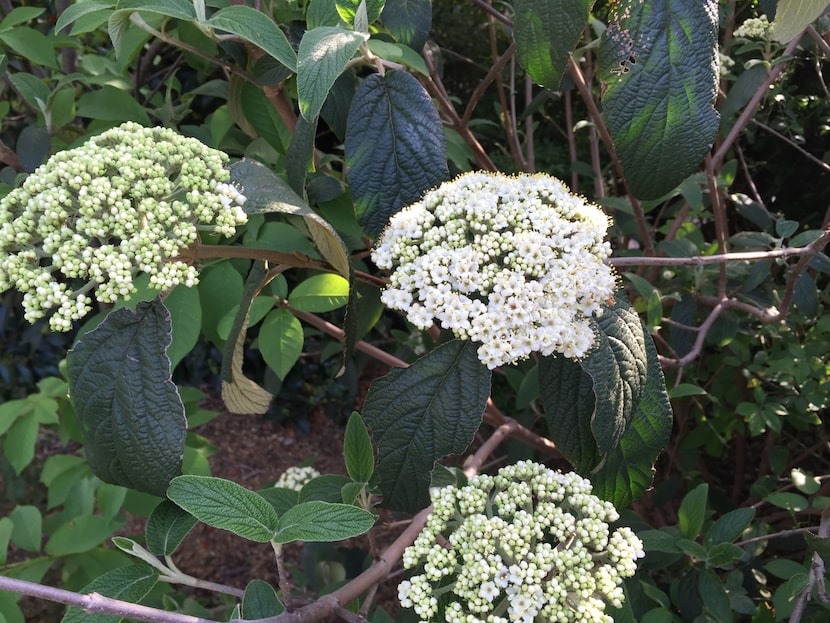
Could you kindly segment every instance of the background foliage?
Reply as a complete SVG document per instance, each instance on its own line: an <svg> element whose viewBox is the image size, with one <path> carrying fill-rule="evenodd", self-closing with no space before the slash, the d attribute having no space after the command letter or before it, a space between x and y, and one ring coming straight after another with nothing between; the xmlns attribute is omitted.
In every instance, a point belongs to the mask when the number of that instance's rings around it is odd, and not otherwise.
<svg viewBox="0 0 830 623"><path fill-rule="evenodd" d="M251 198L250 222L225 249L203 244L199 287L175 289L167 298L173 344L153 350L135 374L161 386L169 357L190 432L175 426L184 461L171 498L206 524L226 516L191 503L209 471L209 446L192 431L218 414L200 407L201 388L223 396L232 412L263 412L299 424L297 404L334 401L334 416L345 422L360 380L378 376L365 346L377 345L407 365L428 351L431 356L372 385L363 417L378 428L407 375L417 384L464 360L464 347L441 336L418 333L378 302L377 276L364 251L391 214L453 174L472 169L552 172L606 209L615 219L610 236L631 307L618 310L654 338L642 341L643 378L666 376L675 419L671 437L647 436L648 413L664 410L664 395L647 391L638 421L614 412L605 422L623 423L611 443L585 424L592 408L591 361L568 370L564 361L528 361L492 375L492 407L486 407L490 378L477 369L439 386L464 397L465 428L448 437L439 412L430 420L444 445L404 466L395 458L402 432L425 435L408 417L387 446L376 431L377 467L366 466L365 429L350 419L344 476L328 475L299 494L273 489L261 497L222 483L219 490L241 508L239 522L220 525L253 540L314 541L309 519L334 512L332 524L355 528L327 536L333 541L361 532L371 497L381 492L389 506L415 513L425 504L432 460L464 451L477 430L493 431L501 409L530 431L554 437L565 460L526 443L507 443L500 451L511 460L532 454L589 472L610 449L596 480L606 496L621 503L646 544L645 570L630 582L621 621L825 620L823 561L828 530L827 454L828 362L827 278L828 120L826 1L608 2L517 0L512 5L442 0L360 2L319 0L266 3L89 0L40 6L1 4L0 65L3 70L0 184L6 192L52 154L124 121L170 126L235 158L233 174ZM156 580L160 575L179 586L206 585L179 572L169 558L192 526L187 514L157 504L178 464L158 465L157 478L109 484L77 419L89 405L67 400L67 381L58 364L75 339L90 340L105 311L65 338L24 322L14 293L6 292L0 310L0 423L4 495L0 550L3 576L39 582L48 574L64 586L221 619L274 616L292 600L291 582L312 586L311 572L281 570L281 602L271 585L256 581L228 596L200 599ZM266 251L294 270L271 271L266 287L244 248ZM652 482L649 456L636 473L617 470L645 448L651 457L664 447L650 494L635 500ZM107 547L111 535L123 533L127 514L148 517L146 536L129 534ZM764 14L777 25L760 36L740 36L737 27ZM2 592L0 616L11 622L25 620L15 594ZM332 325L348 329L346 372L340 378L342 349ZM376 621L389 618L369 597L359 605ZM148 287L119 316L130 322L138 301L156 296ZM583 443L569 445L557 427L581 430ZM293 534L286 524L289 508L307 528ZM153 533L181 535L159 545ZM45 438L55 452L38 456Z"/></svg>

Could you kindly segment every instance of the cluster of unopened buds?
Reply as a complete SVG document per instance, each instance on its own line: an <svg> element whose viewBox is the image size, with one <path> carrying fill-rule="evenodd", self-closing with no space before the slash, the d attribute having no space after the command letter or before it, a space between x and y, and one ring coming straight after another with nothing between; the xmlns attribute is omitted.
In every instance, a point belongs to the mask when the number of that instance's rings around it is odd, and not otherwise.
<svg viewBox="0 0 830 623"><path fill-rule="evenodd" d="M739 27L735 29L733 35L738 38L747 39L751 39L766 40L772 37L773 26L768 20L766 14L759 17L748 18Z"/></svg>
<svg viewBox="0 0 830 623"><path fill-rule="evenodd" d="M500 470L495 476L477 475L464 486L436 489L431 492L433 509L424 529L403 555L404 568L419 567L421 572L398 584L400 605L413 609L422 622L445 621L449 623L496 623L569 622L612 623L612 618L605 613L606 603L619 608L624 600L622 581L635 573L637 559L644 556L642 543L627 526L612 530L608 524L620 518L613 505L594 496L590 482L575 473L562 473L526 460Z"/></svg>
<svg viewBox="0 0 830 623"><path fill-rule="evenodd" d="M310 466L291 466L282 473L276 482L274 486L280 488L284 488L299 491L310 481L321 475L316 469Z"/></svg>
<svg viewBox="0 0 830 623"><path fill-rule="evenodd" d="M50 327L63 332L92 309L92 297L105 304L128 298L136 291L134 280L139 272L149 275L150 285L161 292L179 284L194 285L198 278L196 268L180 256L199 240L199 231L230 237L248 219L241 207L246 198L229 182L228 155L163 127L148 128L129 122L96 136L79 147L58 152L0 201L0 292L14 287L24 294L25 318L31 322L51 313Z"/></svg>
<svg viewBox="0 0 830 623"><path fill-rule="evenodd" d="M478 358L491 369L526 358L532 353L580 358L595 344L591 318L602 313L602 305L612 302L616 281L613 270L603 262L612 252L605 238L609 220L602 210L570 192L558 179L545 175L515 175L468 173L427 193L422 200L393 215L371 257L380 268L394 269L381 299L388 306L405 312L410 322L422 330L431 327L435 319L457 337L480 343Z"/></svg>

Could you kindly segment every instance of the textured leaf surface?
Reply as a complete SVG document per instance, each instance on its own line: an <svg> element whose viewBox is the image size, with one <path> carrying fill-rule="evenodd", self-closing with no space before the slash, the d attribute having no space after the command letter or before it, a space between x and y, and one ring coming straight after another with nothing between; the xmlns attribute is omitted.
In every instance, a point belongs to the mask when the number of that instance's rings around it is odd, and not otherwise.
<svg viewBox="0 0 830 623"><path fill-rule="evenodd" d="M399 42L407 45L419 53L428 39L432 24L432 9L431 0L386 0L380 20L383 24L395 38Z"/></svg>
<svg viewBox="0 0 830 623"><path fill-rule="evenodd" d="M279 543L286 543L294 541L317 542L331 542L338 541L365 533L374 525L375 517L369 512L355 506L318 501L310 501L293 506L280 517L274 540Z"/></svg>
<svg viewBox="0 0 830 623"><path fill-rule="evenodd" d="M439 184L449 176L446 158L446 148L443 130L434 105L417 80L407 72L388 71L384 76L373 74L364 80L354 97L349 115L345 143L345 152L348 169L347 176L360 219L367 232L375 234L380 232L394 213L419 199L425 191Z"/></svg>
<svg viewBox="0 0 830 623"><path fill-rule="evenodd" d="M168 498L199 520L210 526L227 530L252 541L265 542L270 541L277 525L277 515L270 503L261 496L231 481L213 477L185 475L175 478L170 484L167 494Z"/></svg>
<svg viewBox="0 0 830 623"><path fill-rule="evenodd" d="M778 0L773 27L773 38L782 43L786 44L802 32L805 28L819 17L828 7L828 0Z"/></svg>
<svg viewBox="0 0 830 623"><path fill-rule="evenodd" d="M257 161L247 159L243 159L230 166L231 180L239 184L247 200L243 209L250 214L277 212L299 216L303 218L313 241L323 258L344 276L349 276L349 261L347 248L341 238L330 224L312 210L305 201L296 194L287 183L278 177L269 169Z"/></svg>
<svg viewBox="0 0 830 623"><path fill-rule="evenodd" d="M297 77L297 90L301 114L307 121L317 117L332 86L362 43L367 39L368 35L336 27L319 27L305 32L298 49Z"/></svg>
<svg viewBox="0 0 830 623"><path fill-rule="evenodd" d="M371 428L374 441L378 448L377 470L386 507L407 512L416 512L429 503L430 473L436 460L450 454L463 452L467 448L480 424L490 389L490 371L478 359L476 345L468 341L454 340L437 348L407 368L394 370L372 383L364 405L363 417Z"/></svg>
<svg viewBox="0 0 830 623"><path fill-rule="evenodd" d="M654 471L653 466L657 457L668 442L672 427L672 412L655 346L651 338L645 340L647 355L647 377L639 403L619 444L607 457L601 468L589 476L594 485L594 494L613 503L619 508L625 507L646 492L652 483Z"/></svg>
<svg viewBox="0 0 830 623"><path fill-rule="evenodd" d="M711 145L718 131L719 117L713 106L717 91L717 71L716 67L718 8L716 0L622 0L616 7L617 21L609 25L602 37L600 51L600 74L607 87L602 101L604 113L630 190L641 199L656 199L675 188L696 169Z"/></svg>
<svg viewBox="0 0 830 623"><path fill-rule="evenodd" d="M68 355L68 376L77 418L83 431L86 457L94 473L102 480L162 496L171 478L180 474L187 426L183 405L170 376L170 363L165 351L171 341L170 317L163 305L157 301L139 303L135 312L127 308L116 309L94 330L84 335Z"/></svg>
<svg viewBox="0 0 830 623"><path fill-rule="evenodd" d="M164 500L155 508L148 519L145 531L145 539L148 550L157 556L166 556L172 554L178 547L189 532L197 524L197 519L169 500Z"/></svg>
<svg viewBox="0 0 830 623"><path fill-rule="evenodd" d="M111 570L85 586L80 592L84 594L96 593L110 598L133 603L137 603L146 596L158 581L158 573L148 565L136 564ZM120 616L114 615L90 614L77 607L70 607L60 623L117 623L122 620Z"/></svg>
<svg viewBox="0 0 830 623"><path fill-rule="evenodd" d="M515 4L514 35L518 60L535 82L554 90L558 88L564 73L569 55L576 45L588 21L593 0L519 0Z"/></svg>
<svg viewBox="0 0 830 623"><path fill-rule="evenodd" d="M297 56L281 29L262 12L248 6L236 5L222 8L206 21L206 25L235 34L252 43L280 62L293 72L297 71Z"/></svg>
<svg viewBox="0 0 830 623"><path fill-rule="evenodd" d="M242 616L247 620L252 620L265 618L277 615L284 611L284 607L280 601L274 588L266 582L258 579L254 579L246 586L242 601Z"/></svg>

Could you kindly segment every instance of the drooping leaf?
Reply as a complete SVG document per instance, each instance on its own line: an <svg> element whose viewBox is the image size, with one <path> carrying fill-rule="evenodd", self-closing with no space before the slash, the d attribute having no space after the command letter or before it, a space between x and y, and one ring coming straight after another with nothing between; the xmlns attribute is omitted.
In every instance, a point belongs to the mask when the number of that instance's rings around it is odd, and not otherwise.
<svg viewBox="0 0 830 623"><path fill-rule="evenodd" d="M638 405L618 445L606 458L600 469L589 475L594 487L594 493L619 508L625 507L646 492L652 483L656 458L668 442L672 427L672 412L661 367L653 341L650 336L646 336L645 343L647 354L647 376Z"/></svg>
<svg viewBox="0 0 830 623"><path fill-rule="evenodd" d="M263 321L259 336L259 349L265 361L282 381L296 363L302 351L304 340L303 330L299 321L291 312L284 308L279 308L270 312Z"/></svg>
<svg viewBox="0 0 830 623"><path fill-rule="evenodd" d="M247 159L243 159L230 166L231 180L241 186L243 193L247 199L244 208L249 214L277 212L302 217L312 239L323 258L344 276L349 276L349 265L348 250L333 227L309 207L306 202L293 191L288 184L278 177L269 169L257 161Z"/></svg>
<svg viewBox="0 0 830 623"><path fill-rule="evenodd" d="M319 114L330 89L362 43L368 39L368 35L337 27L319 27L308 31L304 34L299 46L297 66L297 90L301 114L307 120L313 120Z"/></svg>
<svg viewBox="0 0 830 623"><path fill-rule="evenodd" d="M347 471L352 480L359 482L369 482L374 472L374 454L369 434L359 413L353 412L348 421L344 436L344 454Z"/></svg>
<svg viewBox="0 0 830 623"><path fill-rule="evenodd" d="M109 598L134 603L140 602L152 589L158 581L158 573L151 567L142 563L114 569L100 576L84 587L80 592L84 594L96 593ZM90 614L77 607L70 607L60 623L118 623L122 618L117 615Z"/></svg>
<svg viewBox="0 0 830 623"><path fill-rule="evenodd" d="M316 501L309 501L293 507L280 516L274 539L277 543L286 543L294 541L317 542L331 542L338 541L365 533L374 525L375 517L370 512L351 505Z"/></svg>
<svg viewBox="0 0 830 623"><path fill-rule="evenodd" d="M347 176L360 219L368 233L375 234L380 232L394 213L419 199L424 192L446 180L449 175L446 158L446 148L443 130L434 105L418 81L408 73L400 71L387 71L384 76L374 74L365 79L355 95L349 115L345 145L345 152L348 169Z"/></svg>
<svg viewBox="0 0 830 623"><path fill-rule="evenodd" d="M111 14L108 21L108 31L117 57L121 57L125 50L125 36L130 23L131 15L136 12L150 13L166 17L170 17L186 21L193 21L197 19L194 2L187 0L119 0L116 11Z"/></svg>
<svg viewBox="0 0 830 623"><path fill-rule="evenodd" d="M616 19L603 33L600 49L600 76L607 87L602 100L604 114L629 187L633 194L643 199L656 199L675 188L696 169L713 142L718 130L719 117L713 106L717 92L717 73L716 62L718 19L717 0L623 0L615 5Z"/></svg>
<svg viewBox="0 0 830 623"><path fill-rule="evenodd" d="M427 40L432 26L432 5L431 0L386 0L380 20L398 42L405 44L417 52L420 52Z"/></svg>
<svg viewBox="0 0 830 623"><path fill-rule="evenodd" d="M185 475L173 479L167 492L168 498L202 522L213 527L227 530L252 541L265 542L271 540L277 525L277 515L272 506L261 496L231 481L213 477Z"/></svg>
<svg viewBox="0 0 830 623"><path fill-rule="evenodd" d="M167 351L171 364L171 370L191 351L198 341L202 320L202 308L200 301L198 289L181 284L172 290L165 300L165 304L171 316L172 332L173 339Z"/></svg>
<svg viewBox="0 0 830 623"><path fill-rule="evenodd" d="M258 579L254 579L246 585L242 601L242 616L247 620L252 620L265 618L274 616L284 611L284 607L280 601L276 592L272 586L263 580Z"/></svg>
<svg viewBox="0 0 830 623"><path fill-rule="evenodd" d="M211 16L205 23L209 26L232 33L252 43L280 62L293 72L297 72L297 56L281 29L263 12L248 6L234 5L221 9Z"/></svg>
<svg viewBox="0 0 830 623"><path fill-rule="evenodd" d="M429 503L430 473L436 460L450 454L463 452L467 448L480 424L490 389L490 371L479 361L474 342L454 340L436 348L407 368L394 370L371 384L364 406L363 417L371 428L374 441L378 449L377 469L386 507L407 512L416 512Z"/></svg>
<svg viewBox="0 0 830 623"><path fill-rule="evenodd" d="M113 310L99 326L82 337L68 355L68 377L76 415L83 432L86 457L95 474L106 482L125 486L156 495L163 495L171 478L180 473L187 425L183 405L170 376L170 363L165 352L171 341L170 315L158 300L139 303L135 311L125 307Z"/></svg>
<svg viewBox="0 0 830 623"><path fill-rule="evenodd" d="M513 32L518 60L535 82L553 90L558 88L564 74L568 59L588 22L593 0L519 0L514 5L515 12Z"/></svg>
<svg viewBox="0 0 830 623"><path fill-rule="evenodd" d="M773 38L784 44L788 43L798 35L827 9L828 5L827 0L778 0L773 25Z"/></svg>
<svg viewBox="0 0 830 623"><path fill-rule="evenodd" d="M164 500L155 508L148 519L145 531L145 539L148 550L157 556L166 556L172 554L179 546L185 537L196 524L197 519L169 500Z"/></svg>
<svg viewBox="0 0 830 623"><path fill-rule="evenodd" d="M221 373L222 379L222 398L231 413L249 413L260 414L266 412L273 397L270 393L245 375L242 369L244 350L251 305L261 287L267 272L263 261L258 261L253 266L248 276L235 318L224 349Z"/></svg>

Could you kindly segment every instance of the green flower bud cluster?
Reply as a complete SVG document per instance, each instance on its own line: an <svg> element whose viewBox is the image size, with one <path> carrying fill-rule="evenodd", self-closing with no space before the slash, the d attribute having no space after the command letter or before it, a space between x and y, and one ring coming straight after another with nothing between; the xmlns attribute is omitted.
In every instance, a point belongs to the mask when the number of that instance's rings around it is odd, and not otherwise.
<svg viewBox="0 0 830 623"><path fill-rule="evenodd" d="M620 518L613 505L594 496L590 482L574 473L562 473L527 460L501 469L495 476L478 475L461 488L451 486L431 491L433 510L422 532L404 554L403 565L407 568L420 566L423 571L400 583L398 590L401 605L413 609L422 622L445 621L449 623L568 622L613 623L605 611L607 603L619 608L624 598L621 580L634 575L637 559L644 556L642 543L627 526L612 531L608 524Z"/></svg>
<svg viewBox="0 0 830 623"><path fill-rule="evenodd" d="M146 128L131 121L92 138L81 146L55 154L0 202L0 292L14 287L24 294L25 319L33 322L51 312L50 327L62 332L91 310L92 296L105 304L128 298L136 291L134 279L140 271L149 275L151 286L161 291L182 284L191 286L198 282L197 270L187 262L175 259L199 240L199 231L230 237L247 218L241 207L246 199L228 180L227 155L167 128Z"/></svg>
<svg viewBox="0 0 830 623"><path fill-rule="evenodd" d="M381 299L388 307L404 311L412 324L426 330L436 319L459 338L481 343L478 358L491 369L527 358L532 353L580 358L594 345L594 335L589 317L602 314L602 304L612 300L616 282L612 269L603 263L612 250L604 239L609 219L600 209L570 192L558 179L545 175L510 176L475 172L466 174L427 193L421 201L394 214L371 257L380 268L394 269Z"/></svg>
<svg viewBox="0 0 830 623"><path fill-rule="evenodd" d="M291 466L284 471L274 485L275 487L291 489L296 491L300 491L306 483L321 475L316 469L310 466Z"/></svg>
<svg viewBox="0 0 830 623"><path fill-rule="evenodd" d="M737 38L748 39L769 40L772 38L773 26L768 20L766 14L756 18L749 18L742 23L739 27L735 29L733 34Z"/></svg>

